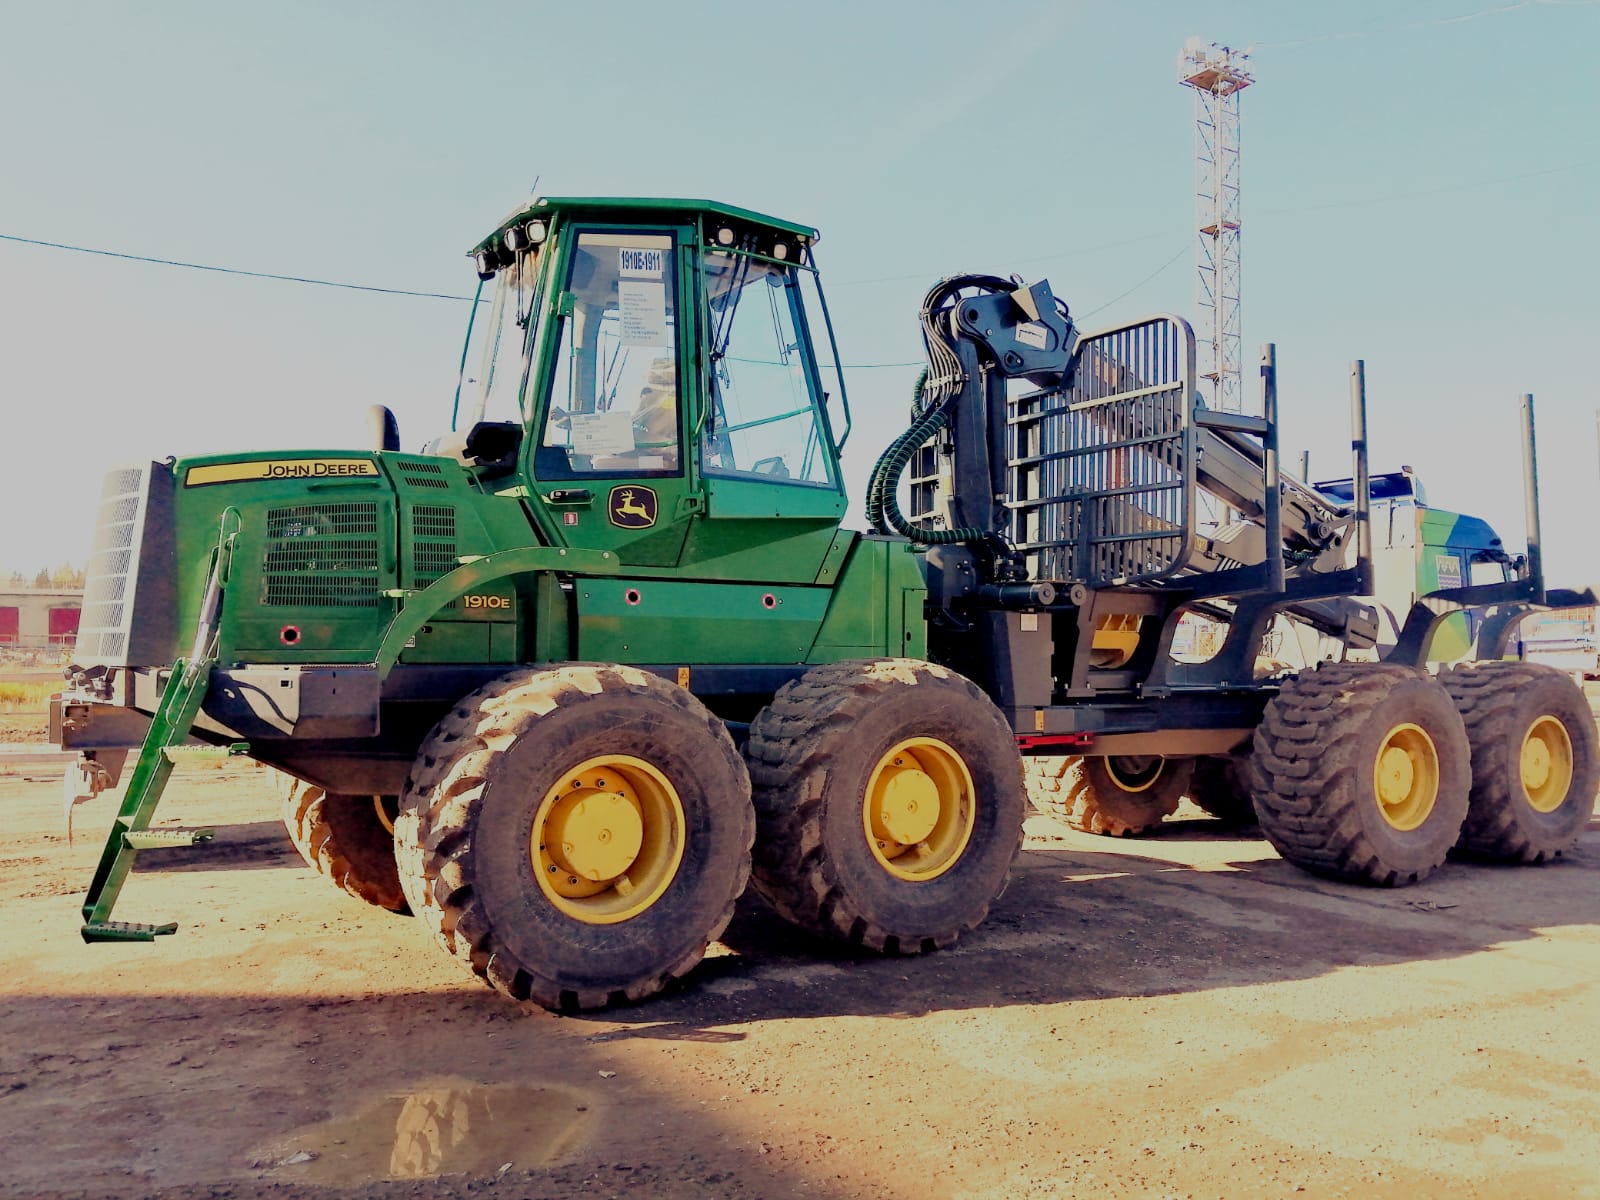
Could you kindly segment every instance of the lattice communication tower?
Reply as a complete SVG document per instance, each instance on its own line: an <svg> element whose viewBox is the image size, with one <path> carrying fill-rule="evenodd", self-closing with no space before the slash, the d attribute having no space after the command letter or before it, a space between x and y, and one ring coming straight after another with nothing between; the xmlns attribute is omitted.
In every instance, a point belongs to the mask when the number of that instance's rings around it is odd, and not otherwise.
<svg viewBox="0 0 1600 1200"><path fill-rule="evenodd" d="M1240 170L1239 93L1254 81L1248 69L1248 53L1190 37L1179 56L1179 79L1194 92L1197 240L1197 302L1202 320L1210 318L1210 330L1199 329L1200 375L1211 383L1210 407L1225 411L1242 412L1241 355Z"/></svg>

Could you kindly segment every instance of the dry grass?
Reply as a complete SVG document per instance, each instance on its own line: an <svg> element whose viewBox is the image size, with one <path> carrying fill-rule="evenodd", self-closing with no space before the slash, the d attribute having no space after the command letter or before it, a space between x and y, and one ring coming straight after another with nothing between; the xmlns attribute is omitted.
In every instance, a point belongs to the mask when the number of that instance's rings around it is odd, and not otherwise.
<svg viewBox="0 0 1600 1200"><path fill-rule="evenodd" d="M10 713L27 712L43 712L47 707L50 696L61 688L61 682L48 680L37 682L0 682L0 712Z"/></svg>

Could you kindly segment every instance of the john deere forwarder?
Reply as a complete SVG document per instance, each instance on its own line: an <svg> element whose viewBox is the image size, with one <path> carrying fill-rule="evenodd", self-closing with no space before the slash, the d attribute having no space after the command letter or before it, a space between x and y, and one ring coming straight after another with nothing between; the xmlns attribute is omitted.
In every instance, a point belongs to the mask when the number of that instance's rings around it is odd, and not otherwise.
<svg viewBox="0 0 1600 1200"><path fill-rule="evenodd" d="M536 199L473 250L488 302L476 306L453 435L420 454L401 453L390 417L370 450L228 454L139 465L107 476L72 689L52 710L57 740L85 752L69 800L116 782L130 746L142 745L84 910L86 940L146 939L174 928L108 920L136 849L187 836L146 830L178 745L190 736L252 756L287 776L290 831L309 858L353 894L427 920L444 948L505 994L560 1009L646 996L694 968L748 881L798 926L892 954L945 947L984 918L1017 855L1025 807L1021 755L1072 756L1083 787L1111 806L1180 776L1193 790L1245 788L1267 836L1287 858L1315 872L1378 884L1413 883L1452 851L1536 863L1575 843L1596 790L1595 729L1581 693L1561 674L1498 658L1519 617L1548 600L1540 572L1528 407L1530 555L1501 582L1441 588L1417 603L1384 661L1257 677L1262 633L1284 612L1344 647L1372 644L1371 558L1363 389L1355 387L1355 486L1343 501L1279 474L1273 358L1263 358L1263 417L1209 411L1197 398L1192 331L1170 316L1086 335L1043 283L958 275L932 288L921 312L928 357L909 428L878 461L866 502L875 533L848 532L838 461L850 420L806 227L701 200ZM1479 612L1477 664L1433 677L1418 668L1439 623L1469 605ZM1201 663L1170 654L1181 616L1194 610L1228 626L1218 653ZM909 514L896 496L909 469Z"/></svg>

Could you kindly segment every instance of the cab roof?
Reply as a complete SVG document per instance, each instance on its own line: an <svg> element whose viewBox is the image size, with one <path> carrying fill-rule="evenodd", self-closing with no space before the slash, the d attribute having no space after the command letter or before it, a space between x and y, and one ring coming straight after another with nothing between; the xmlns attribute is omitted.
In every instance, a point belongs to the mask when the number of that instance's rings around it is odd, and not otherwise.
<svg viewBox="0 0 1600 1200"><path fill-rule="evenodd" d="M471 254L498 244L507 228L530 219L620 219L631 223L646 221L653 217L676 221L699 218L732 220L800 238L814 244L820 236L814 228L735 206L703 199L617 197L537 197L510 213L495 230L472 248Z"/></svg>

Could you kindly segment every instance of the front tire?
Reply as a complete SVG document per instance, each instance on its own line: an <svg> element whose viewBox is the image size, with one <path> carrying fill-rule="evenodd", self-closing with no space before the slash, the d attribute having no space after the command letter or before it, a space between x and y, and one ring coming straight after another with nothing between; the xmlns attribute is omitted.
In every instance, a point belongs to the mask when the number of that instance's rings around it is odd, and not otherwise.
<svg viewBox="0 0 1600 1200"><path fill-rule="evenodd" d="M420 751L403 797L394 835L408 893L442 946L503 994L561 1012L647 997L693 968L726 925L747 879L754 826L746 770L724 728L691 694L643 671L616 665L571 664L553 670L514 672L468 696L435 729Z"/></svg>
<svg viewBox="0 0 1600 1200"><path fill-rule="evenodd" d="M1582 690L1566 675L1548 666L1508 661L1489 661L1458 666L1441 674L1441 681L1463 717L1471 747L1472 781L1469 809L1457 848L1466 855L1494 862L1537 864L1559 856L1577 843L1594 811L1597 769L1595 721Z"/></svg>
<svg viewBox="0 0 1600 1200"><path fill-rule="evenodd" d="M746 748L759 827L751 881L781 915L810 932L887 954L924 952L948 946L980 923L1004 888L1021 843L1024 803L1015 737L991 701L972 683L949 669L915 660L887 659L835 663L818 667L782 689L754 721Z"/></svg>
<svg viewBox="0 0 1600 1200"><path fill-rule="evenodd" d="M1325 664L1287 680L1267 706L1254 737L1253 800L1263 833L1284 858L1315 874L1383 886L1417 883L1437 869L1456 842L1466 816L1471 770L1466 731L1452 701L1438 682L1418 670L1397 665Z"/></svg>

